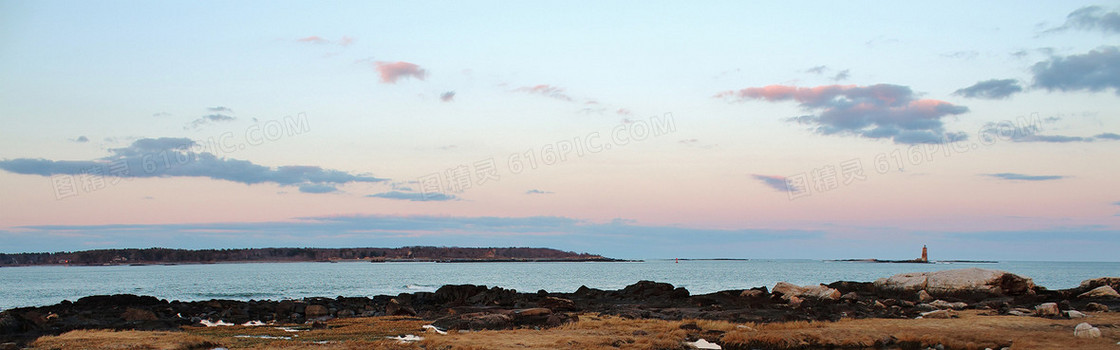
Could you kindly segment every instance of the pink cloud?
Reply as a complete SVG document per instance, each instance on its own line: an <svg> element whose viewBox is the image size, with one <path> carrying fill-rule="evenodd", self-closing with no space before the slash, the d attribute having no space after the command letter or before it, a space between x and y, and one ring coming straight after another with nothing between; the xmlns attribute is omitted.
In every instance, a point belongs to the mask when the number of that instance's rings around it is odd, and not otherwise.
<svg viewBox="0 0 1120 350"><path fill-rule="evenodd" d="M564 89L544 84L528 87L522 87L514 90L520 92L524 92L532 94L536 94L566 101L573 101L572 98L564 93Z"/></svg>
<svg viewBox="0 0 1120 350"><path fill-rule="evenodd" d="M302 38L296 40L299 42L301 42L317 44L329 44L330 42L331 41L318 36L309 36Z"/></svg>
<svg viewBox="0 0 1120 350"><path fill-rule="evenodd" d="M315 44L320 45L336 43L328 39L318 36L308 36L295 40L298 42ZM351 45L355 40L354 38L347 36L343 36L337 41L337 45L345 47Z"/></svg>
<svg viewBox="0 0 1120 350"><path fill-rule="evenodd" d="M630 115L633 113L628 109L624 108L620 108L616 110L616 114L623 115Z"/></svg>
<svg viewBox="0 0 1120 350"><path fill-rule="evenodd" d="M442 93L440 96L440 100L443 102L450 102L454 100L455 95L455 91L449 91Z"/></svg>
<svg viewBox="0 0 1120 350"><path fill-rule="evenodd" d="M378 61L374 62L375 68L379 73L381 78L381 83L396 83L398 79L412 77L423 81L427 74L426 70L415 64L403 61L391 62Z"/></svg>
<svg viewBox="0 0 1120 350"><path fill-rule="evenodd" d="M909 87L889 84L879 84L867 86L847 85L828 85L813 87L801 87L782 85L773 85L720 92L713 96L739 102L762 100L773 102L795 100L803 110L819 112L815 115L804 115L789 119L804 124L814 125L817 132L825 135L838 134L854 135L876 139L889 139L901 144L933 143L961 139L967 136L961 133L949 133L945 131L941 119L947 116L966 113L969 108L934 99L918 99Z"/></svg>

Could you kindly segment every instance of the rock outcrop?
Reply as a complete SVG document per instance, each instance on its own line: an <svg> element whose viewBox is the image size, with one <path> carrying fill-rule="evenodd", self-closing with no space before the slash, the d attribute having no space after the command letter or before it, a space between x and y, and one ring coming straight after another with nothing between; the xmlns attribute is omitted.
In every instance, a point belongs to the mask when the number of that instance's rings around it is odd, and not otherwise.
<svg viewBox="0 0 1120 350"><path fill-rule="evenodd" d="M1087 290L1090 290L1102 286L1109 286L1115 290L1120 290L1120 277L1102 277L1100 278L1086 280L1080 283L1080 288Z"/></svg>
<svg viewBox="0 0 1120 350"><path fill-rule="evenodd" d="M785 300L790 300L791 297L798 297L802 299L837 300L843 295L836 289L831 288L825 285L811 286L799 286L785 282L778 282L771 291L773 293L780 293Z"/></svg>
<svg viewBox="0 0 1120 350"><path fill-rule="evenodd" d="M1102 285L1082 294L1078 295L1078 298L1120 298L1120 294L1109 285Z"/></svg>
<svg viewBox="0 0 1120 350"><path fill-rule="evenodd" d="M807 286L779 283L771 291L764 287L693 295L688 290L665 283L642 281L618 290L601 290L584 286L572 293L551 293L544 290L524 294L510 289L471 285L446 285L433 292L403 293L395 296L312 298L296 300L214 300L185 302L161 300L153 297L129 295L93 296L49 306L18 308L0 312L0 343L15 342L25 343L41 335L56 334L76 329L153 330L175 330L183 326L211 324L244 324L251 321L270 323L309 323L327 327L333 318L395 315L421 318L433 322L439 329L501 329L525 327L540 328L557 326L575 320L576 313L605 314L628 318L673 320L692 319L722 320L736 323L794 321L835 321L845 318L925 318L952 317L955 309L984 308L995 314L1034 317L1038 306L1038 316L1072 318L1082 316L1070 310L1098 312L1120 308L1120 298L1075 298L1090 289L1081 287L1057 291L1035 288L1029 279L998 271L969 269L929 273L897 275L876 283L841 281L827 285ZM932 301L923 297L919 291L939 296Z"/></svg>
<svg viewBox="0 0 1120 350"><path fill-rule="evenodd" d="M1051 302L1037 305L1034 309L1034 313L1038 316L1049 317L1054 317L1058 316L1061 312L1059 308L1057 303Z"/></svg>
<svg viewBox="0 0 1120 350"><path fill-rule="evenodd" d="M974 268L928 272L906 273L879 279L874 282L875 287L884 291L911 293L924 290L929 294L935 296L959 295L1004 296L1013 296L1033 293L1037 288L1031 279L1013 274L1005 271Z"/></svg>

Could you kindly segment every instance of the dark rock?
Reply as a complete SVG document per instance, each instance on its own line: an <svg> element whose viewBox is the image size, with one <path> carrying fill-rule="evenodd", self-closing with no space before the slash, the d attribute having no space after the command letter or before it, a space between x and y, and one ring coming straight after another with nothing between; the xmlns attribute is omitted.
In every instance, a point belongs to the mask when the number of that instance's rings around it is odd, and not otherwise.
<svg viewBox="0 0 1120 350"><path fill-rule="evenodd" d="M568 323L574 322L578 322L578 316L561 313L552 313L546 321L546 327L556 327Z"/></svg>
<svg viewBox="0 0 1120 350"><path fill-rule="evenodd" d="M133 308L127 308L124 313L122 313L120 317L126 321L148 321L157 320L157 316L151 311Z"/></svg>
<svg viewBox="0 0 1120 350"><path fill-rule="evenodd" d="M625 297L633 299L641 299L653 297L662 297L671 295L674 290L674 286L667 283L661 283L650 281L641 281L623 288L619 293Z"/></svg>
<svg viewBox="0 0 1120 350"><path fill-rule="evenodd" d="M33 310L29 310L22 313L21 315L24 320L30 323L39 328L41 328L45 326L47 322L45 315L37 311Z"/></svg>
<svg viewBox="0 0 1120 350"><path fill-rule="evenodd" d="M1106 305L1099 303L1094 302L1090 302L1085 305L1084 310L1088 311L1099 312L1104 312L1109 311L1109 307Z"/></svg>
<svg viewBox="0 0 1120 350"><path fill-rule="evenodd" d="M753 288L745 290L739 293L739 296L743 298L754 299L767 297L769 293L767 291L766 287L762 287L760 288Z"/></svg>
<svg viewBox="0 0 1120 350"><path fill-rule="evenodd" d="M1062 300L1057 303L1057 305L1060 311L1062 311L1071 310L1072 308L1071 304L1069 300Z"/></svg>
<svg viewBox="0 0 1120 350"><path fill-rule="evenodd" d="M519 295L515 290L509 290L498 287L493 287L489 289L468 298L466 302L472 305L487 306L512 306Z"/></svg>
<svg viewBox="0 0 1120 350"><path fill-rule="evenodd" d="M16 334L25 331L23 328L22 323L17 317L9 313L2 313L0 316L0 335L12 334Z"/></svg>
<svg viewBox="0 0 1120 350"><path fill-rule="evenodd" d="M549 319L553 314L551 310L546 308L532 308L526 309L514 310L510 315L514 326L537 326L546 325Z"/></svg>
<svg viewBox="0 0 1120 350"><path fill-rule="evenodd" d="M690 292L686 289L682 287L676 287L671 293L669 298L678 299L686 298L690 296Z"/></svg>
<svg viewBox="0 0 1120 350"><path fill-rule="evenodd" d="M875 291L874 284L869 282L838 281L828 284L827 287L835 289L844 294L850 293L871 294Z"/></svg>
<svg viewBox="0 0 1120 350"><path fill-rule="evenodd" d="M128 294L119 294L115 295L99 295L84 297L73 303L75 307L84 308L107 308L116 307L139 306L148 306L157 305L161 303L159 299L151 296L139 296Z"/></svg>
<svg viewBox="0 0 1120 350"><path fill-rule="evenodd" d="M488 290L486 286L474 285L445 285L435 291L434 296L439 302L453 306L466 304L469 298L487 291Z"/></svg>
<svg viewBox="0 0 1120 350"><path fill-rule="evenodd" d="M322 317L330 315L328 308L322 305L308 305L305 309L305 316L310 319Z"/></svg>
<svg viewBox="0 0 1120 350"><path fill-rule="evenodd" d="M512 326L512 318L506 314L488 313L472 313L470 314L452 315L438 319L432 322L432 325L440 329L451 330L495 330L506 329Z"/></svg>
<svg viewBox="0 0 1120 350"><path fill-rule="evenodd" d="M576 307L573 301L568 299L561 298L555 297L546 297L538 301L537 305L541 307L550 309L556 311L574 311Z"/></svg>
<svg viewBox="0 0 1120 350"><path fill-rule="evenodd" d="M402 303L395 298L390 300L386 306L386 310L385 314L391 316L416 316L417 312L412 308L406 305L402 305Z"/></svg>

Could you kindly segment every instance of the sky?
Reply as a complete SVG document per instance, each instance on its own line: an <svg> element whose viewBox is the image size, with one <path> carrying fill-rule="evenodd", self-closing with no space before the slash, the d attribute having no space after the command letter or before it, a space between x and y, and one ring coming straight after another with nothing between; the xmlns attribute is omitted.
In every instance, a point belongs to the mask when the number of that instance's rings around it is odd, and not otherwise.
<svg viewBox="0 0 1120 350"><path fill-rule="evenodd" d="M916 258L925 244L932 259L1119 261L1120 238L1120 5L1114 2L1019 1L915 3L854 2L500 2L4 1L0 1L0 252L68 251L106 248L391 247L419 245L548 247L622 258Z"/></svg>

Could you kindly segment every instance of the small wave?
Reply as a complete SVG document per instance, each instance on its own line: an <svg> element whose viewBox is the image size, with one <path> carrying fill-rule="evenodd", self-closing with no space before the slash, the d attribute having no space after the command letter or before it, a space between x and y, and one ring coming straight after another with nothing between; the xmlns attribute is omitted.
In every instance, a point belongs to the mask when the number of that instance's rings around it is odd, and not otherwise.
<svg viewBox="0 0 1120 350"><path fill-rule="evenodd" d="M431 285L415 284L409 284L404 286L405 289L410 290L430 291L434 291L436 290L436 286Z"/></svg>
<svg viewBox="0 0 1120 350"><path fill-rule="evenodd" d="M243 299L266 298L279 296L279 294L273 293L245 292L200 292L196 293L193 293L194 296L205 298L216 298L220 299L224 298L233 299Z"/></svg>

